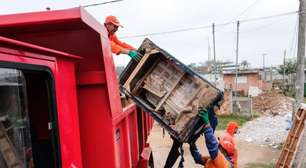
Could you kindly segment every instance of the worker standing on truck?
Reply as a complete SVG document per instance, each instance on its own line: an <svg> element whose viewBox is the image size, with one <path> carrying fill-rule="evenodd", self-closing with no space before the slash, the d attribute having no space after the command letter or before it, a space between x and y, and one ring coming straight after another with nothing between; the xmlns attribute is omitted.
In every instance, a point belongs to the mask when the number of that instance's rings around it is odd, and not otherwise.
<svg viewBox="0 0 306 168"><path fill-rule="evenodd" d="M132 59L137 60L139 60L140 59L136 50L137 49L132 46L119 40L115 34L117 31L119 27L123 27L120 23L117 17L111 15L106 17L105 22L104 24L108 32L108 37L110 41L111 47L111 51L117 55L121 54L125 54L129 55Z"/></svg>
<svg viewBox="0 0 306 168"><path fill-rule="evenodd" d="M173 143L169 153L167 157L166 162L164 166L164 168L169 168L173 167L173 166L180 155L181 155L182 158L179 164L180 167L183 167L183 161L184 161L182 152L182 147L183 143L180 142L173 137L171 136L172 141L173 139ZM195 144L197 140L204 131L203 122L199 122L198 125L200 126L195 126L198 128L191 137L189 141L189 143L190 151L191 151L195 148L196 148ZM208 112L209 120L211 126L213 130L214 131L218 123L218 121L215 113L215 109L220 107L217 106L213 106L207 109ZM195 163L200 164L204 164L200 160L194 157L194 159Z"/></svg>
<svg viewBox="0 0 306 168"><path fill-rule="evenodd" d="M203 164L205 168L232 168L234 167L234 163L232 162L233 158L227 153L226 149L222 149L221 145L219 145L219 143L214 135L213 130L209 124L209 119L207 109L206 111L205 109L200 111L199 115L204 123L204 134L206 146L208 150L210 156L206 156L202 157L202 156L195 145L192 150L191 148L191 153L194 158L194 159L199 160L196 162L199 162ZM237 127L236 132L238 128L239 127Z"/></svg>

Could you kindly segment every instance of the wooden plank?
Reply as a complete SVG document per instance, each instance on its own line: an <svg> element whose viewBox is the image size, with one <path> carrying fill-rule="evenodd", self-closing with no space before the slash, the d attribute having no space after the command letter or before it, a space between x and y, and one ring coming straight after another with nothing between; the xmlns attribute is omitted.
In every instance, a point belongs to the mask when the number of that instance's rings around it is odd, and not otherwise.
<svg viewBox="0 0 306 168"><path fill-rule="evenodd" d="M292 161L296 154L296 149L300 142L300 137L302 132L304 128L304 121L306 117L306 111L304 111L301 109L300 108L297 112L293 125L293 126L290 131L286 141L283 149L280 156L278 161L276 165L276 167L291 167L292 165Z"/></svg>
<svg viewBox="0 0 306 168"><path fill-rule="evenodd" d="M147 90L160 98L164 96L166 92L161 92L158 90L154 88L149 87L149 85L144 85L143 88Z"/></svg>
<svg viewBox="0 0 306 168"><path fill-rule="evenodd" d="M0 131L3 136L0 137L0 152L2 155L5 162L9 168L22 168L24 167L22 163L19 159L16 151L14 147L6 133L5 129L2 123L0 121Z"/></svg>
<svg viewBox="0 0 306 168"><path fill-rule="evenodd" d="M130 82L134 79L138 72L145 63L146 61L149 57L150 56L152 55L150 54L154 54L158 52L154 50L153 50L150 52L145 54L144 56L137 65L129 77L125 83L123 87L127 89L128 91L132 91L130 89Z"/></svg>
<svg viewBox="0 0 306 168"><path fill-rule="evenodd" d="M159 109L167 99L178 84L184 75L186 73L181 73L178 79L177 80L166 94L162 99L157 106L156 105L155 111L158 111Z"/></svg>
<svg viewBox="0 0 306 168"><path fill-rule="evenodd" d="M199 94L200 94L200 92L204 87L204 85L200 85L198 89L194 92L193 93L189 98L189 100L187 100L187 105L191 103L191 101L193 101L195 97Z"/></svg>
<svg viewBox="0 0 306 168"><path fill-rule="evenodd" d="M137 94L138 89L141 87L143 82L151 72L153 70L157 63L159 63L159 61L155 61L154 63L145 74L136 84L134 88L132 89L132 93L135 94Z"/></svg>
<svg viewBox="0 0 306 168"><path fill-rule="evenodd" d="M304 123L304 122L306 118L306 111L301 111L301 115L300 118L298 127L299 129L298 139L296 139L296 142L294 152L292 155L291 162L289 165L289 167L292 167L293 162L292 161L296 155L297 151L296 147L297 148L300 144L301 140L301 134L305 128Z"/></svg>

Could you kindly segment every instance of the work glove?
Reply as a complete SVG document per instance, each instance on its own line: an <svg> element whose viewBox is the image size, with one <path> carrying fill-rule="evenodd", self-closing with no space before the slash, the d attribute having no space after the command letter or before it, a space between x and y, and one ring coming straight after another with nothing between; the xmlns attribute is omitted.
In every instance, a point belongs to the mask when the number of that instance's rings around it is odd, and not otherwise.
<svg viewBox="0 0 306 168"><path fill-rule="evenodd" d="M199 111L198 114L198 115L202 120L205 125L209 124L209 118L208 111L205 109L203 109Z"/></svg>
<svg viewBox="0 0 306 168"><path fill-rule="evenodd" d="M140 61L140 59L138 55L137 51L133 50L130 50L128 54L133 60Z"/></svg>

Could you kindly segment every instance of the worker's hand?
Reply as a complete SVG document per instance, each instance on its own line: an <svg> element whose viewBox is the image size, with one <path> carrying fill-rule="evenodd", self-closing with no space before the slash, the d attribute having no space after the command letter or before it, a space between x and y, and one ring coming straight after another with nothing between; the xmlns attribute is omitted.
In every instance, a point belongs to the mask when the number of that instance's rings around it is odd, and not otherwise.
<svg viewBox="0 0 306 168"><path fill-rule="evenodd" d="M198 115L202 120L205 125L209 124L209 120L208 111L205 109L203 109L199 111Z"/></svg>
<svg viewBox="0 0 306 168"><path fill-rule="evenodd" d="M133 60L140 61L140 59L138 55L137 51L133 50L130 50L128 54Z"/></svg>

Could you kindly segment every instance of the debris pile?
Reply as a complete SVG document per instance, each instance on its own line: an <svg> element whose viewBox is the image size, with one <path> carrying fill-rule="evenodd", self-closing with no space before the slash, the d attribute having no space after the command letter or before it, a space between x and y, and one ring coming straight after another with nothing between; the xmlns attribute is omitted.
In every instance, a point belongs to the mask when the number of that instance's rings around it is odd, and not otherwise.
<svg viewBox="0 0 306 168"><path fill-rule="evenodd" d="M293 106L294 100L290 98L283 95L279 94L275 92L267 92L253 98L252 101L253 110L254 110L260 113L260 114L269 115L284 115L288 113L291 113L293 109Z"/></svg>
<svg viewBox="0 0 306 168"><path fill-rule="evenodd" d="M237 134L237 138L245 141L252 142L265 145L269 145L275 148L276 148L282 143L285 141L288 134L290 127L291 115L289 112L288 114L281 116L282 115L274 116L267 116L261 117L247 123L241 128L238 130L240 131L238 135Z"/></svg>

